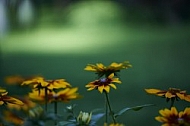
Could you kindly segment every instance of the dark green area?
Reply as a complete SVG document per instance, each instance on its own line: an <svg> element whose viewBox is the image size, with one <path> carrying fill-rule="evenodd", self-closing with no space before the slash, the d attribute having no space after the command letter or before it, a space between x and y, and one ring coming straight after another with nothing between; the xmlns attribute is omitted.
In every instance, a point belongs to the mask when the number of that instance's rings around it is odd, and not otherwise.
<svg viewBox="0 0 190 126"><path fill-rule="evenodd" d="M20 95L28 91L28 90L16 87L7 86L5 85L3 81L6 76L18 74L23 76L42 75L47 79L55 79L64 78L75 87L79 87L79 93L84 96L83 98L66 104L60 103L58 113L62 114L65 106L73 103L78 104L77 108L77 112L81 111L90 111L97 108L104 108L104 95L96 91L92 91L88 92L85 87L86 84L96 79L96 75L92 72L84 71L85 66L90 63L101 63L108 65L113 62L122 62L128 60L134 66L126 70L122 70L119 74L122 84L117 86L117 90L111 89L110 94L109 92L111 105L114 111L117 112L124 108L147 104L155 104L155 106L146 107L138 111L128 111L116 120L130 126L149 125L156 126L161 124L154 119L155 116L159 115L158 110L169 107L170 103L166 103L166 100L152 95L147 95L144 90L146 88L168 89L170 87L179 88L183 90L187 90L187 93L190 94L190 76L190 65L190 36L189 31L190 27L188 24L179 22L175 24L155 22L148 23L137 22L133 23L133 20L143 19L134 13L137 13L142 16L138 10L133 11L133 15L128 16L133 17L130 22L126 23L127 18L126 14L125 20L119 19L114 20L106 19L102 22L102 18L98 19L94 24L89 23L88 25L84 23L81 28L76 20L73 24L72 19L68 19L63 15L59 16L58 10L53 11L50 9L38 7L41 12L47 12L41 14L35 29L18 29L11 31L7 38L1 43L2 48L0 58L0 81L2 87L7 87L7 90L12 94ZM80 34L84 34L88 39L97 40L97 44L102 46L88 48L86 53L80 53L80 50L75 50L80 54L74 53L51 53L50 51L45 53L36 52L30 53L20 51L16 52L11 50L4 50L4 44L24 41L31 42L36 39L36 32L38 28L43 30L37 35L47 40L49 34L45 34L48 28L56 30L52 32L56 33L68 30L80 35L74 35L70 37L77 37L81 41ZM174 104L181 111L190 104L184 101L179 101ZM149 10L150 17L154 15ZM100 125L104 121L102 118ZM21 50L26 47L20 47ZM147 18L142 21L146 22ZM47 45L43 45L45 49ZM102 44L107 42L107 45ZM89 41L90 43L94 41Z"/></svg>

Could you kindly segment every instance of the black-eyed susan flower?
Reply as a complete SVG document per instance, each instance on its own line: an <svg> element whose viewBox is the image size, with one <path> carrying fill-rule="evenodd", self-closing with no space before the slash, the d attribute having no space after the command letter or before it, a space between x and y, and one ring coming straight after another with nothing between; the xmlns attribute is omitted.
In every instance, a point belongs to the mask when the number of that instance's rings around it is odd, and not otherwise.
<svg viewBox="0 0 190 126"><path fill-rule="evenodd" d="M5 105L12 104L19 105L23 105L23 102L22 101L18 99L7 95L9 93L7 92L3 93L1 93L0 96L0 105Z"/></svg>
<svg viewBox="0 0 190 126"><path fill-rule="evenodd" d="M130 61L126 61L122 63L118 63L114 62L112 63L108 66L106 66L101 63L97 63L96 65L92 64L88 64L84 69L84 70L91 71L97 73L99 77L102 77L104 75L107 77L108 76L112 73L114 73L116 76L116 72L118 72L122 69L132 68L131 67L133 66L128 62Z"/></svg>
<svg viewBox="0 0 190 126"><path fill-rule="evenodd" d="M48 90L50 90L62 88L71 87L71 85L69 83L65 81L65 79L50 80L46 80L42 77L35 77L37 78L32 78L34 79L24 81L21 85L32 85L33 87L34 88L40 90L40 89L44 89L44 88Z"/></svg>
<svg viewBox="0 0 190 126"><path fill-rule="evenodd" d="M107 78L102 78L98 80L96 80L87 84L85 87L89 88L87 90L89 91L95 89L96 89L102 93L104 91L106 91L108 94L110 90L110 86L111 87L115 89L116 89L116 87L114 83L116 83L120 84L122 82L118 79L120 78L114 78L114 73L110 74Z"/></svg>
<svg viewBox="0 0 190 126"><path fill-rule="evenodd" d="M44 88L48 86L48 81L47 83L43 77L36 77L28 80L23 81L21 85L32 85L34 89L35 88L40 89Z"/></svg>
<svg viewBox="0 0 190 126"><path fill-rule="evenodd" d="M167 90L152 89L145 89L146 92L150 94L153 94L158 96L165 97L167 100L168 102L171 98L173 100L177 100L179 99L184 100L190 102L190 95L187 95L185 90L183 90L175 88L170 88Z"/></svg>
<svg viewBox="0 0 190 126"><path fill-rule="evenodd" d="M14 113L13 113L10 111L4 111L4 115L3 119L7 122L12 124L16 126L22 126L24 122L24 120L20 117Z"/></svg>
<svg viewBox="0 0 190 126"><path fill-rule="evenodd" d="M21 100L23 103L23 105L12 104L8 104L7 107L11 109L21 110L25 111L29 111L29 109L34 108L36 105L36 103L32 101L27 97L26 96L18 99Z"/></svg>
<svg viewBox="0 0 190 126"><path fill-rule="evenodd" d="M19 85L26 79L19 75L12 75L14 76L9 76L5 77L5 83L8 84L12 85L15 84L19 84Z"/></svg>
<svg viewBox="0 0 190 126"><path fill-rule="evenodd" d="M67 102L71 100L77 99L81 97L79 94L78 92L77 94L78 88L76 87L74 88L66 88L62 90L58 91L60 92L54 93L53 92L53 96L51 97L53 97L52 101L58 101Z"/></svg>
<svg viewBox="0 0 190 126"><path fill-rule="evenodd" d="M66 83L65 79L57 79L55 80L47 80L48 84L48 89L57 89L70 87L72 86L67 82Z"/></svg>
<svg viewBox="0 0 190 126"><path fill-rule="evenodd" d="M185 110L180 112L179 113L175 107L170 108L172 109L166 109L168 108L159 111L159 113L162 115L160 116L155 117L156 120L164 124L161 125L163 126L190 126L190 110L189 106L188 108L185 108Z"/></svg>
<svg viewBox="0 0 190 126"><path fill-rule="evenodd" d="M51 91L52 92L48 91L47 94L47 102L49 102L50 103L55 101L56 102L62 101L63 102L67 102L71 100L77 99L81 96L77 93L78 89L77 87L73 88L66 88L57 92ZM44 89L43 88L40 92L42 93L37 92L39 91L33 90L32 93L29 93L29 97L32 99L43 103L44 101L45 103L46 98Z"/></svg>

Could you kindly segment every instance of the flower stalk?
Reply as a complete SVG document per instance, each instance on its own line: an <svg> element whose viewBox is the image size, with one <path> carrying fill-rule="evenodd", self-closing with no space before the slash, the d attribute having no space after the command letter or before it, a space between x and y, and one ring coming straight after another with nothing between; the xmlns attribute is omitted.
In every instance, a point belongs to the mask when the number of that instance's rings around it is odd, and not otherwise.
<svg viewBox="0 0 190 126"><path fill-rule="evenodd" d="M48 90L46 86L45 91L45 112L47 112L47 107L48 95Z"/></svg>
<svg viewBox="0 0 190 126"><path fill-rule="evenodd" d="M54 104L54 113L57 117L57 101L55 101ZM55 121L55 125L57 125L57 121Z"/></svg>
<svg viewBox="0 0 190 126"><path fill-rule="evenodd" d="M113 112L111 106L108 95L109 94L105 91L104 90L106 101L106 106L107 106L109 110L109 114L110 114L115 125L116 121L116 120ZM106 116L108 115L108 111L106 111ZM107 118L108 117L106 117L106 118ZM107 121L106 120L106 122L107 122Z"/></svg>

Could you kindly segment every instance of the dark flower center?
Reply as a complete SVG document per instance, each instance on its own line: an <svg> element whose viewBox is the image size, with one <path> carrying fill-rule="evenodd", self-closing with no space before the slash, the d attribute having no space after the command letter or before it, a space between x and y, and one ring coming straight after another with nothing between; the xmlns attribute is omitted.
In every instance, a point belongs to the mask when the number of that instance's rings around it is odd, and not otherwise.
<svg viewBox="0 0 190 126"><path fill-rule="evenodd" d="M105 85L105 86L111 83L112 80L108 78L102 78L94 82L94 84L100 86Z"/></svg>

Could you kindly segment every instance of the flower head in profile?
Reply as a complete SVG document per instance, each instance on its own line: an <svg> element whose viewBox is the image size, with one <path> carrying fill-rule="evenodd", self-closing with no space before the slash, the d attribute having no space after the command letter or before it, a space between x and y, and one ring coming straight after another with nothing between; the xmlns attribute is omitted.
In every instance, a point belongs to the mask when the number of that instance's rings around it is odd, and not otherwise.
<svg viewBox="0 0 190 126"><path fill-rule="evenodd" d="M165 97L168 102L171 98L173 100L177 100L179 99L184 100L190 102L190 95L187 95L185 90L181 90L176 88L170 88L167 90L152 89L145 89L146 92L150 94L153 94L158 96Z"/></svg>
<svg viewBox="0 0 190 126"><path fill-rule="evenodd" d="M47 101L50 103L55 101L57 102L61 101L64 102L68 102L68 101L80 98L81 96L77 93L78 89L77 87L73 88L66 88L57 92L51 91L52 92L48 91L47 94ZM39 91L33 90L32 93L29 93L29 97L34 100L44 103L46 99L45 92L44 94L45 90L43 88L40 92L42 93L37 92Z"/></svg>
<svg viewBox="0 0 190 126"><path fill-rule="evenodd" d="M23 81L21 85L30 85L34 87L32 88L37 88L41 89L47 86L48 85L48 81L47 83L43 77L36 77L34 78Z"/></svg>
<svg viewBox="0 0 190 126"><path fill-rule="evenodd" d="M102 77L104 74L107 78L111 73L114 73L116 76L116 72L118 72L122 69L132 68L131 67L133 66L128 62L130 61L126 61L122 63L118 63L114 62L112 63L108 66L106 66L101 63L97 63L96 65L92 64L88 64L85 68L84 70L91 71L97 73L99 77Z"/></svg>
<svg viewBox="0 0 190 126"><path fill-rule="evenodd" d="M116 89L116 87L114 83L119 83L120 85L121 81L120 82L119 78L114 78L114 73L110 74L107 78L102 78L98 80L96 80L87 84L85 87L89 88L87 90L89 91L95 89L96 89L102 93L104 91L106 91L108 94L110 90L110 86L111 87L115 89Z"/></svg>
<svg viewBox="0 0 190 126"><path fill-rule="evenodd" d="M51 90L53 89L57 89L71 87L71 86L67 81L66 83L65 79L57 79L55 80L47 80L48 84L48 89L52 89Z"/></svg>
<svg viewBox="0 0 190 126"><path fill-rule="evenodd" d="M34 89L40 90L41 89L46 89L52 91L50 90L62 88L71 87L71 85L63 79L51 80L46 80L42 77L35 77L35 78L28 80L24 81L21 85L32 85Z"/></svg>
<svg viewBox="0 0 190 126"><path fill-rule="evenodd" d="M19 105L23 105L23 102L20 100L16 98L9 96L8 97L8 92L3 92L1 93L0 94L0 105L6 105L10 104ZM3 89L0 90L3 91Z"/></svg>
<svg viewBox="0 0 190 126"><path fill-rule="evenodd" d="M8 104L7 107L11 109L21 110L25 111L29 111L29 109L34 108L36 105L36 103L35 103L29 99L29 98L25 96L26 97L19 98L19 101L20 99L23 103L23 105L12 104Z"/></svg>
<svg viewBox="0 0 190 126"><path fill-rule="evenodd" d="M180 112L179 113L175 107L170 108L172 109L166 109L168 108L159 111L159 113L162 115L160 116L155 117L156 120L164 124L161 125L163 126L190 126L190 108L185 108L185 110Z"/></svg>

